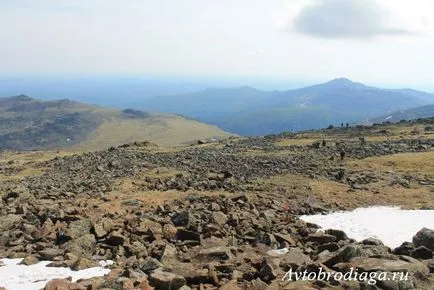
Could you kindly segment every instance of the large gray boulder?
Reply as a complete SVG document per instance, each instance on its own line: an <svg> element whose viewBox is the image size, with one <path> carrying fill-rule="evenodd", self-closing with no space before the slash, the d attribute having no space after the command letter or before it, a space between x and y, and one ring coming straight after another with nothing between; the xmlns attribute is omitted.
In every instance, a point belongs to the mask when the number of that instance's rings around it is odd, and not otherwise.
<svg viewBox="0 0 434 290"><path fill-rule="evenodd" d="M423 246L433 251L434 251L434 230L426 228L424 228L417 232L416 234L413 238L413 244L414 244L416 248Z"/></svg>

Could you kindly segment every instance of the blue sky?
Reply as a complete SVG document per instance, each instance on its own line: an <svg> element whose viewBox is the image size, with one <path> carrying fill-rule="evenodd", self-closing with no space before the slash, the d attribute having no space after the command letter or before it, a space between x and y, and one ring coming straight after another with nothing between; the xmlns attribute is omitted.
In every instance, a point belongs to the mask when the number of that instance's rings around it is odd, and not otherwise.
<svg viewBox="0 0 434 290"><path fill-rule="evenodd" d="M374 84L429 86L434 78L434 40L433 1L425 0L221 0L124 0L0 0L0 58L1 62L0 73L7 74L33 73L126 74L217 75L233 75L320 81L343 76L359 81Z"/></svg>

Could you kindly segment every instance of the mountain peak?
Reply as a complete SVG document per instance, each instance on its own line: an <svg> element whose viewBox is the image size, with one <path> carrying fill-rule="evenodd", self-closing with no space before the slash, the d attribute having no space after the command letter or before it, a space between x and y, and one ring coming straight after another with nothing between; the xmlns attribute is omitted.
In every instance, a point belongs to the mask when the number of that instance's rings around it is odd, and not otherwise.
<svg viewBox="0 0 434 290"><path fill-rule="evenodd" d="M17 96L16 96L0 98L0 107L7 108L5 107L10 108L17 105L22 104L24 104L32 102L34 99L31 98L25 95L19 95Z"/></svg>
<svg viewBox="0 0 434 290"><path fill-rule="evenodd" d="M329 84L336 84L347 85L354 84L354 82L347 78L342 77L340 78L336 78L326 83Z"/></svg>
<svg viewBox="0 0 434 290"><path fill-rule="evenodd" d="M34 99L26 95L22 94L20 95L15 96L8 98L11 100L19 102L24 102L33 101Z"/></svg>
<svg viewBox="0 0 434 290"><path fill-rule="evenodd" d="M362 89L366 87L364 84L356 82L354 82L347 78L341 77L342 78L337 78L323 84L324 85L327 87L334 89L349 88L358 89Z"/></svg>

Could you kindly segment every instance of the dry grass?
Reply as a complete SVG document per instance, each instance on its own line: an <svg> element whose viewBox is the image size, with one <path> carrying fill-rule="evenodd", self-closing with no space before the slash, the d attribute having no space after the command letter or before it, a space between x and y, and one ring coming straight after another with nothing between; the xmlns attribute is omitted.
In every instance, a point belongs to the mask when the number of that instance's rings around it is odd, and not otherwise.
<svg viewBox="0 0 434 290"><path fill-rule="evenodd" d="M23 169L12 175L8 174L0 174L0 182L15 181L20 180L24 178L42 175L46 171L42 168L36 168L35 165L36 163L47 161L57 156L59 157L63 157L71 155L78 152L66 151L33 151L29 152L2 152L0 155L0 162L5 162L13 161L12 167Z"/></svg>
<svg viewBox="0 0 434 290"><path fill-rule="evenodd" d="M390 140L398 140L404 137L407 139L428 138L434 138L434 132L425 132L424 129L425 125L421 124L412 125L404 124L393 124L386 127L368 127L359 132L360 136L364 136L367 141L376 142L380 142ZM301 145L307 145L325 139L341 140L350 139L358 140L358 137L354 137L354 130L339 130L332 133L326 132L314 132L298 133L296 138L283 139L275 143L280 146ZM386 130L390 133L386 134L377 133L382 130Z"/></svg>
<svg viewBox="0 0 434 290"><path fill-rule="evenodd" d="M17 181L21 180L27 177L31 177L43 175L44 171L43 169L35 168L27 168L23 170L18 172L18 173L11 175L0 174L0 182Z"/></svg>
<svg viewBox="0 0 434 290"><path fill-rule="evenodd" d="M30 163L34 163L46 161L51 159L55 157L60 157L69 156L76 153L80 153L77 151L67 151L63 150L61 151L38 151L10 152L6 151L0 153L0 162L14 161L14 164L18 164L20 165Z"/></svg>
<svg viewBox="0 0 434 290"><path fill-rule="evenodd" d="M296 155L297 153L293 151L285 150L283 150L272 152L265 151L261 150L257 150L249 149L239 154L246 156L252 157L259 156L267 156L271 157L272 156L279 157L283 157L291 155Z"/></svg>
<svg viewBox="0 0 434 290"><path fill-rule="evenodd" d="M362 207L378 205L390 205L401 206L405 208L411 208L434 207L434 191L433 187L424 186L420 186L416 184L412 184L410 188L406 188L399 186L390 186L389 181L385 180L375 183L364 185L365 188L361 190L351 190L348 184L332 181L324 178L312 179L299 175L287 174L275 176L269 179L259 180L261 182L282 186L288 190L295 188L299 188L304 185L310 190L305 194L312 194L326 205L339 206L349 209L353 209L358 207Z"/></svg>
<svg viewBox="0 0 434 290"><path fill-rule="evenodd" d="M352 160L347 162L347 166L354 169L366 171L367 170L371 171L394 172L406 174L412 174L425 175L434 178L434 151L428 151L430 152L408 153L404 153L385 156L377 157L372 157L361 160Z"/></svg>
<svg viewBox="0 0 434 290"><path fill-rule="evenodd" d="M137 141L149 141L163 147L181 146L194 142L199 139L215 137L226 138L233 135L223 131L217 127L186 119L178 116L160 115L154 115L145 119L126 119L115 117L108 119L83 142L72 147L72 149L87 150L95 150Z"/></svg>
<svg viewBox="0 0 434 290"><path fill-rule="evenodd" d="M136 206L126 205L125 201L138 201L140 207L146 209L167 203L170 203L176 200L180 200L184 199L189 195L193 193L199 196L217 196L221 195L230 196L233 194L222 191L204 191L198 192L191 190L185 192L181 192L176 190L161 191L151 190L142 190L136 182L138 178L126 178L118 181L117 190L107 193L104 200L96 199L90 201L86 199L87 205L93 209L96 213L103 214L117 212L125 212L129 209ZM160 173L151 172L149 176L157 175L161 177L168 176L175 173L175 171L164 171L161 169Z"/></svg>
<svg viewBox="0 0 434 290"><path fill-rule="evenodd" d="M311 138L289 139L284 139L277 142L276 141L276 145L282 146L301 145L309 145L315 142L322 140L319 136L318 139Z"/></svg>

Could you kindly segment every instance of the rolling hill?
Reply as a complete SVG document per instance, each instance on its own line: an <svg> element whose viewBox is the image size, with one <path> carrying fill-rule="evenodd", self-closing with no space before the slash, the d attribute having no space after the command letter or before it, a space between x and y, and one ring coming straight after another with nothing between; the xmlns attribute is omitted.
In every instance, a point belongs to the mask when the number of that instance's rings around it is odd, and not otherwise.
<svg viewBox="0 0 434 290"><path fill-rule="evenodd" d="M379 123L387 121L392 122L398 122L402 120L411 120L425 118L430 118L434 117L434 105L426 105L428 106L424 106L397 111L378 117L369 120L370 122Z"/></svg>
<svg viewBox="0 0 434 290"><path fill-rule="evenodd" d="M343 122L352 122L385 114L385 113L434 103L434 95L409 89L392 90L372 87L343 78L339 78L326 83L288 91L263 91L248 87L217 89L208 89L200 92L187 94L155 97L143 100L141 105L148 110L161 112L178 113L219 127L228 131L243 135L261 135L286 131L295 131L325 127L331 124L337 125Z"/></svg>
<svg viewBox="0 0 434 290"><path fill-rule="evenodd" d="M8 98L0 98L0 149L31 150L46 149L69 148L84 150L95 150L137 141L149 141L161 146L169 146L184 145L203 138L224 138L231 135L214 126L205 124L176 115L150 113L132 109L118 110L89 105L69 100L41 101L22 95Z"/></svg>

